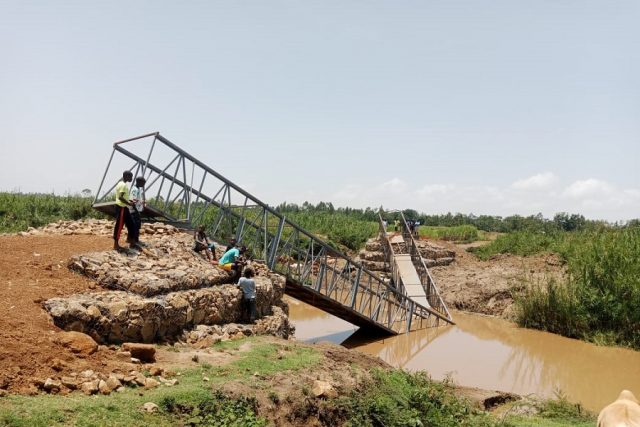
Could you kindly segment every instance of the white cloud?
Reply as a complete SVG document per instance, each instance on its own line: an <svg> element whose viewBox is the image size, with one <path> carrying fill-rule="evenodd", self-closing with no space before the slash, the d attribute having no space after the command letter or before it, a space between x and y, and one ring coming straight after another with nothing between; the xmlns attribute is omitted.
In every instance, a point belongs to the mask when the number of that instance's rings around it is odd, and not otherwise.
<svg viewBox="0 0 640 427"><path fill-rule="evenodd" d="M397 177L382 182L372 182L367 185L351 184L325 196L317 195L316 202L322 200L334 201L337 206L364 207L376 207L382 205L387 209L401 209L410 208L430 214L456 212L507 216L517 214L526 216L541 213L549 218L559 212L580 213L591 219L603 219L612 221L623 220L640 217L640 188L618 189L608 182L591 178L576 181L563 188L560 184L561 179L552 173L546 172L504 186L464 185L457 183L432 183L420 186ZM557 192L550 187L558 187Z"/></svg>
<svg viewBox="0 0 640 427"><path fill-rule="evenodd" d="M360 186L356 185L348 185L334 193L331 200L345 201L349 201L355 199L360 195L362 190Z"/></svg>
<svg viewBox="0 0 640 427"><path fill-rule="evenodd" d="M552 187L557 183L558 179L554 173L550 172L544 172L524 179L518 180L511 184L511 188L518 190L543 190L548 189Z"/></svg>
<svg viewBox="0 0 640 427"><path fill-rule="evenodd" d="M420 189L417 190L416 193L419 196L438 195L442 195L455 190L455 185L451 184L443 185L445 184L433 184L431 185L426 185Z"/></svg>
<svg viewBox="0 0 640 427"><path fill-rule="evenodd" d="M608 183L590 177L589 179L576 181L570 185L564 190L563 195L577 199L582 199L592 197L596 197L600 198L611 195L615 189Z"/></svg>
<svg viewBox="0 0 640 427"><path fill-rule="evenodd" d="M393 193L404 193L407 189L407 184L402 180L396 177L381 184L378 188L379 190L392 192Z"/></svg>

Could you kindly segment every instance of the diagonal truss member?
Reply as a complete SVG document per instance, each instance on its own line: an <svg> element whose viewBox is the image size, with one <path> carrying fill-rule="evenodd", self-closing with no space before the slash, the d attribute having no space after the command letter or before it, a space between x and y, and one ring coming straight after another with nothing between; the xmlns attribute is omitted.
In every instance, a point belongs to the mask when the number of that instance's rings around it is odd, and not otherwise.
<svg viewBox="0 0 640 427"><path fill-rule="evenodd" d="M290 221L281 214L156 132L114 143L112 152L93 204L94 208L106 213L114 213L113 191L124 170L132 171L134 177L143 176L146 180L147 207L142 217L181 225L188 228L201 224L207 225L209 235L221 243L233 238L247 247L254 258L262 261L272 270L285 276L287 281L286 293L361 327L396 334L438 325L442 321L450 323L451 319L431 307L416 302L406 295L383 282L379 277L298 225Z"/></svg>

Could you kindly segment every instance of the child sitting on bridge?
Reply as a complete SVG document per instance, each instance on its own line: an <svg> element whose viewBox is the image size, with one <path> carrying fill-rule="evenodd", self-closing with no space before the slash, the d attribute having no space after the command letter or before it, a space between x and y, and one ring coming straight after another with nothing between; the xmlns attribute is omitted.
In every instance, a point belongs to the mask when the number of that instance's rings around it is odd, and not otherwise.
<svg viewBox="0 0 640 427"><path fill-rule="evenodd" d="M226 271L233 272L233 281L239 279L242 273L242 268L246 263L241 256L245 254L246 250L247 250L245 246L243 246L239 249L234 247L223 254L219 261L219 267Z"/></svg>
<svg viewBox="0 0 640 427"><path fill-rule="evenodd" d="M194 241L193 250L197 252L204 251L206 256L207 260L212 263L216 260L214 243L210 243L205 232L205 225L200 225L196 230L194 234Z"/></svg>

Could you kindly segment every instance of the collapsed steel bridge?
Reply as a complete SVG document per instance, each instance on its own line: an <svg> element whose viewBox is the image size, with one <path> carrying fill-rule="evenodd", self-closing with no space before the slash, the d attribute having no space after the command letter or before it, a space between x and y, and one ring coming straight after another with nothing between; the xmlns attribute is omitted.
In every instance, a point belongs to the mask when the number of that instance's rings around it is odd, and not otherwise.
<svg viewBox="0 0 640 427"><path fill-rule="evenodd" d="M441 322L454 323L439 295L430 292L426 299L412 298L398 271L392 269L395 279L387 283L361 265L284 216L156 132L114 143L112 152L93 204L94 208L108 214L115 212L113 191L124 170L132 171L134 177L143 176L146 180L145 192L148 203L142 218L162 221L187 228L200 224L206 224L208 235L218 242L225 242L232 238L249 249L254 258L263 262L273 271L286 276L285 293L360 327L390 334L397 334L439 325ZM386 231L382 230L381 235L386 249L390 248ZM425 282L425 289L435 289L435 285L429 275L430 284ZM393 252L385 251L388 263L393 263ZM410 255L418 267L418 256L413 248Z"/></svg>

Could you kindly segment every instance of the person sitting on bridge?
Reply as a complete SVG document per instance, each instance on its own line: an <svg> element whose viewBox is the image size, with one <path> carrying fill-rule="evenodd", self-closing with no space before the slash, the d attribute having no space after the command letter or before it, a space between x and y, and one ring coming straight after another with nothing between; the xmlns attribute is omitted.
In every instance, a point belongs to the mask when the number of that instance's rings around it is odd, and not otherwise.
<svg viewBox="0 0 640 427"><path fill-rule="evenodd" d="M216 259L215 254L215 249L214 244L209 242L206 234L204 225L200 225L196 230L194 234L194 242L193 249L195 252L199 252L204 251L208 261L213 263Z"/></svg>
<svg viewBox="0 0 640 427"><path fill-rule="evenodd" d="M234 281L238 279L242 273L242 268L246 263L241 257L247 250L245 246L240 247L242 248L233 248L223 254L219 261L219 267L226 271L234 272L233 279Z"/></svg>
<svg viewBox="0 0 640 427"><path fill-rule="evenodd" d="M134 205L134 203L129 196L129 188L127 183L132 181L133 175L131 171L127 170L123 172L123 177L117 184L115 188L115 195L116 211L113 237L114 241L114 250L121 251L127 250L119 245L119 241L123 226L127 227L128 236L127 241L133 249L137 240L135 236L136 231L129 207Z"/></svg>
<svg viewBox="0 0 640 427"><path fill-rule="evenodd" d="M257 317L256 296L256 286L255 282L252 278L254 274L253 268L247 267L244 272L244 277L240 278L237 284L243 292L243 304L246 315L249 319L250 323L254 323Z"/></svg>

